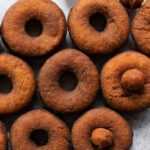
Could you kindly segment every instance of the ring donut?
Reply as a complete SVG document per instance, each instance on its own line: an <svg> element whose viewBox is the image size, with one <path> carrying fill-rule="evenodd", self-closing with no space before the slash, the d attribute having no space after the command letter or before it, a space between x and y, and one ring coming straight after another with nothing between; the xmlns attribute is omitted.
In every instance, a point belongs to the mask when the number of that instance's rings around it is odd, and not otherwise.
<svg viewBox="0 0 150 150"><path fill-rule="evenodd" d="M150 30L149 20L150 16L149 18L150 11L149 7L150 3L150 0L147 0L139 10L133 20L132 25L131 32L132 30L132 36L135 42L139 49L140 50L145 53L145 54L150 55L150 47L149 43L150 39L150 32L149 28Z"/></svg>
<svg viewBox="0 0 150 150"><path fill-rule="evenodd" d="M61 9L53 2L49 0L21 0L17 2L9 9L4 17L2 24L1 30L4 41L9 48L12 51L24 56L39 56L44 55L56 49L57 46L64 40L66 33L66 22L65 17ZM33 19L34 19L40 22L42 26L43 29L41 35L35 37L29 36L25 29L25 26L28 21L32 20Z"/></svg>
<svg viewBox="0 0 150 150"><path fill-rule="evenodd" d="M127 51L120 54L114 57L107 62L104 66L101 73L101 83L102 91L107 103L113 108L123 112L129 113L133 113L141 111L149 107L150 107L150 61L148 57L138 52L131 51Z"/></svg>
<svg viewBox="0 0 150 150"><path fill-rule="evenodd" d="M108 54L116 50L124 43L127 38L129 30L129 19L127 13L125 9L118 1L114 0L78 0L71 10L69 16L68 20L69 24L69 31L72 39L76 46L82 50L88 53L93 54ZM96 31L94 27L90 25L89 21L92 16L97 13L101 14L106 18L107 22L106 29L101 32Z"/></svg>
<svg viewBox="0 0 150 150"><path fill-rule="evenodd" d="M32 71L32 70L28 64L19 58L16 57L12 55L6 53L2 53L1 55L0 53L0 75L4 75L8 77L12 82L13 86L12 90L8 93L0 93L0 114L9 114L17 112L28 105L30 102L34 93L36 84L35 81L34 75Z"/></svg>
<svg viewBox="0 0 150 150"><path fill-rule="evenodd" d="M74 150L94 150L97 148L101 149L118 150L128 150L132 144L132 139L133 133L131 128L127 121L124 118L114 111L104 107L99 107L101 108L97 108L90 110L81 116L74 124L72 130L72 139Z"/></svg>
<svg viewBox="0 0 150 150"><path fill-rule="evenodd" d="M70 134L68 129L64 123L58 118L52 114L47 111L43 109L36 109L38 110L33 110L29 112L28 112L17 119L12 126L10 132L10 140L11 148L14 150L24 150L22 149L31 150L61 150L59 149L65 150L69 150ZM40 143L36 143L32 138L32 134L36 132L37 131L42 131L47 133L48 134L47 138L48 138L46 142L41 145L38 144ZM37 136L34 138L38 138L38 133ZM44 136L40 138L42 140Z"/></svg>
<svg viewBox="0 0 150 150"><path fill-rule="evenodd" d="M90 105L93 101L97 93L99 86L98 72L95 65L93 63L86 55L79 51L72 49L67 49L59 52L48 59L41 69L38 76L38 84L39 90L41 97L46 105L47 106L55 111L63 113L76 112L80 111ZM59 82L61 75L66 72L70 72L74 74L77 77L78 83L75 88L71 91L68 91L64 89L60 86Z"/></svg>
<svg viewBox="0 0 150 150"><path fill-rule="evenodd" d="M0 120L0 150L6 150L7 148L7 133L5 127L5 126Z"/></svg>

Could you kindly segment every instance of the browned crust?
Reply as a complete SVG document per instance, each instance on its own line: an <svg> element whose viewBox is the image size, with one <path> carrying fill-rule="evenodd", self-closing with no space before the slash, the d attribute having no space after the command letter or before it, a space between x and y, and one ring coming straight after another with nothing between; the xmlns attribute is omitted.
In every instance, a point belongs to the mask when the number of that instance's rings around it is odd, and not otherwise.
<svg viewBox="0 0 150 150"><path fill-rule="evenodd" d="M25 150L23 149L30 150L61 150L59 149L65 150L69 150L70 134L68 129L64 122L62 121L54 115L47 111L43 109L36 109L38 110L33 110L21 116L16 120L12 126L10 133L10 141L12 150ZM48 132L49 138L48 142L46 145L42 146L38 146L33 142L30 140L30 136L31 132L38 129L42 129Z"/></svg>
<svg viewBox="0 0 150 150"><path fill-rule="evenodd" d="M107 103L112 107L120 111L129 113L133 113L141 111L149 107L150 107L150 62L149 58L142 54L138 52L131 51L127 51L120 54L119 54L108 61L104 66L102 70L100 78L101 82L102 91ZM125 92L121 84L121 78L124 72L125 72L131 69L137 69L141 71L143 73L144 77L144 84L143 88L138 91L132 92Z"/></svg>
<svg viewBox="0 0 150 150"><path fill-rule="evenodd" d="M149 45L150 39L150 27L149 23L150 17L149 18L150 10L150 0L147 0L139 10L136 14L136 15L133 20L132 25L131 32L132 30L132 36L135 42L139 49L140 50L145 53L145 54L150 55L150 43Z"/></svg>
<svg viewBox="0 0 150 150"><path fill-rule="evenodd" d="M95 148L92 144L91 139L91 135L92 131L98 128L103 128L111 131L113 135L113 144L109 147L108 147L105 149L112 150L129 150L131 145L132 145L132 141L133 133L131 128L127 121L124 118L114 111L104 107L100 107L88 111L79 118L74 124L72 130L72 139L74 150L95 150Z"/></svg>
<svg viewBox="0 0 150 150"><path fill-rule="evenodd" d="M125 41L128 35L129 27L129 19L127 13L125 9L118 1L114 0L84 0L78 0L71 10L69 16L68 20L69 30L71 37L76 46L80 48L82 50L88 53L93 54L108 54L112 52L117 50ZM104 15L107 21L107 25L104 31L102 32L97 32L89 23L89 17L98 12Z"/></svg>
<svg viewBox="0 0 150 150"><path fill-rule="evenodd" d="M0 93L0 114L9 114L17 112L29 104L34 94L35 89L36 85L34 75L32 70L28 64L19 58L12 55L6 53L2 53L1 55L0 53L0 75L4 75L8 76L11 80L13 85L13 88L10 93L6 94Z"/></svg>
<svg viewBox="0 0 150 150"><path fill-rule="evenodd" d="M87 107L88 106L93 102L99 87L98 71L97 71L96 67L93 63L86 55L79 51L72 49L66 49L59 52L48 59L43 66L40 71L38 77L38 84L39 90L41 97L46 105L47 106L55 111L57 111L63 113L75 112L80 111ZM76 87L73 91L66 91L60 87L59 80L61 74L66 71L70 71L73 72L76 76L78 80L78 83Z"/></svg>
<svg viewBox="0 0 150 150"><path fill-rule="evenodd" d="M24 56L41 56L53 51L54 50L59 46L64 39L66 34L66 20L64 15L62 11L54 2L46 0L21 0L12 5L4 17L1 28L2 37L5 42L7 45L12 51ZM37 37L32 37L27 34L24 27L26 22L33 18L35 18L41 22L43 26L43 31L41 35Z"/></svg>

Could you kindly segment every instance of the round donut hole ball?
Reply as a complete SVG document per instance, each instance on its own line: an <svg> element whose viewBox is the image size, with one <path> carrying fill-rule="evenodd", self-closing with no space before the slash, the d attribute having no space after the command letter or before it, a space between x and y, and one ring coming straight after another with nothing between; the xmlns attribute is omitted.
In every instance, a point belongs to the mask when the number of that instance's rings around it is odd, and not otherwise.
<svg viewBox="0 0 150 150"><path fill-rule="evenodd" d="M141 70L135 69L131 69L127 71L122 75L121 82L121 83L124 89L131 91L137 91L143 88L144 84L144 77L143 72L139 71Z"/></svg>
<svg viewBox="0 0 150 150"><path fill-rule="evenodd" d="M99 86L99 81L98 72L96 67L92 61L91 62L90 58L83 53L77 50L73 49L64 49L66 50L62 50L51 57L45 62L40 71L38 77L38 86L41 98L46 106L54 111L62 113L69 113L78 112L88 107L94 100L96 96Z"/></svg>
<svg viewBox="0 0 150 150"><path fill-rule="evenodd" d="M42 109L35 109L24 114L17 119L13 124L10 131L10 144L12 149L15 150L19 150L23 149L32 150L58 150L62 149L63 150L69 150L70 140L70 135L69 130L64 122L62 121L54 115L46 110Z"/></svg>
<svg viewBox="0 0 150 150"><path fill-rule="evenodd" d="M91 135L91 139L92 143L96 146L96 145L100 148L98 149L102 149L109 146L113 144L113 136L112 132L107 129L103 128L98 128L94 130L93 131Z"/></svg>
<svg viewBox="0 0 150 150"><path fill-rule="evenodd" d="M2 38L7 47L11 50L19 55L29 57L36 57L45 55L57 49L58 46L64 41L66 34L67 29L67 25L64 13L62 11L55 3L49 0L22 0L18 1L9 8L4 17L2 23L1 28L1 32Z"/></svg>
<svg viewBox="0 0 150 150"><path fill-rule="evenodd" d="M8 142L7 132L4 124L0 121L0 150L7 150L7 140Z"/></svg>
<svg viewBox="0 0 150 150"><path fill-rule="evenodd" d="M131 148L133 137L133 133L131 127L127 121L120 115L116 112L110 109L103 107L99 107L90 110L85 113L75 121L75 122L72 129L72 139L74 150L93 150L97 149L102 150L106 149L113 150L127 150Z"/></svg>
<svg viewBox="0 0 150 150"><path fill-rule="evenodd" d="M34 74L31 67L24 61L21 59L15 56L11 55L7 53L1 53L0 56L0 114L10 114L15 113L21 110L27 106L28 106L31 101L35 91L36 85Z"/></svg>
<svg viewBox="0 0 150 150"><path fill-rule="evenodd" d="M136 113L144 110L150 107L150 91L149 93L150 87L150 59L146 56L141 53L133 51L128 51L117 55L112 58L103 66L102 71L100 76L102 92L105 99L108 105L113 108L121 112L130 113Z"/></svg>
<svg viewBox="0 0 150 150"><path fill-rule="evenodd" d="M123 44L126 40L128 36L129 28L129 18L127 13L124 7L116 0L105 0L101 1L101 0L97 1L89 0L78 0L75 4L70 11L68 19L69 32L72 39L72 40L77 47L83 51L89 54L98 55L107 55L115 51L123 45Z"/></svg>

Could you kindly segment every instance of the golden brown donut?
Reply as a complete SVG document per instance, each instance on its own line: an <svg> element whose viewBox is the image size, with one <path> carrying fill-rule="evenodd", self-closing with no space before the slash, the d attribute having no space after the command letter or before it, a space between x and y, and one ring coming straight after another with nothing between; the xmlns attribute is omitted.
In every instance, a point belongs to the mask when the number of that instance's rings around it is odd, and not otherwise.
<svg viewBox="0 0 150 150"><path fill-rule="evenodd" d="M150 38L150 27L149 22L150 16L149 18L150 10L149 8L150 4L150 0L147 0L139 10L133 20L132 25L131 32L132 30L132 36L135 42L139 49L140 50L145 53L145 54L150 55L150 44L149 46Z"/></svg>
<svg viewBox="0 0 150 150"><path fill-rule="evenodd" d="M101 85L102 91L107 103L113 108L123 112L132 113L138 112L150 107L150 59L146 56L138 52L131 51L127 51L120 54L114 57L107 62L104 66L101 73Z"/></svg>
<svg viewBox="0 0 150 150"><path fill-rule="evenodd" d="M93 63L86 55L81 52L74 49L66 49L57 53L48 59L43 66L40 71L38 77L38 84L39 90L41 97L46 105L48 107L54 110L62 113L77 112L82 110L88 106L93 102L99 87L99 81L98 72L95 65ZM61 75L66 72L71 72L77 77L78 83L75 88L71 91L66 90L61 87L59 82Z"/></svg>
<svg viewBox="0 0 150 150"><path fill-rule="evenodd" d="M132 9L136 9L140 7L142 4L144 0L120 0L120 1L124 6Z"/></svg>
<svg viewBox="0 0 150 150"><path fill-rule="evenodd" d="M44 55L56 49L57 46L64 40L66 33L66 22L65 17L62 11L55 3L50 0L21 0L17 2L9 9L4 17L1 28L2 37L7 45L12 51L24 56L39 56ZM35 37L29 36L27 32L25 30L25 26L28 21L33 20L31 19L35 19L39 21L40 21L43 27L42 34L39 36Z"/></svg>
<svg viewBox="0 0 150 150"><path fill-rule="evenodd" d="M19 117L14 123L11 128L10 133L10 142L12 150L69 150L70 136L69 130L68 129L64 122L62 121L54 115L47 111L43 109L36 109L38 110L33 110ZM40 145L33 140L32 137L33 133L34 133L39 130L47 133L47 140L44 144ZM37 134L38 135L34 138L38 138L39 135ZM44 136L40 138L42 140Z"/></svg>
<svg viewBox="0 0 150 150"><path fill-rule="evenodd" d="M0 120L0 150L6 150L7 148L7 133L5 127L5 126Z"/></svg>
<svg viewBox="0 0 150 150"><path fill-rule="evenodd" d="M128 35L129 27L129 19L126 11L122 5L116 0L78 0L71 10L68 18L69 30L71 37L73 41L76 45L77 47L86 52L92 54L108 54L118 49L125 41ZM105 30L101 32L96 31L93 26L90 25L89 21L92 16L97 13L103 14L107 21L107 24Z"/></svg>
<svg viewBox="0 0 150 150"><path fill-rule="evenodd" d="M127 121L120 115L114 111L104 107L101 107L90 110L81 116L74 124L72 130L72 139L74 150L94 150L99 148L100 150L104 149L111 150L129 150L131 145L132 145L132 141L133 133L131 128Z"/></svg>
<svg viewBox="0 0 150 150"><path fill-rule="evenodd" d="M0 75L4 75L8 77L12 82L13 86L12 90L8 93L0 93L0 114L9 114L17 112L28 105L31 100L35 90L35 79L32 70L28 64L19 58L16 57L12 55L6 53L2 53L1 55L0 53Z"/></svg>

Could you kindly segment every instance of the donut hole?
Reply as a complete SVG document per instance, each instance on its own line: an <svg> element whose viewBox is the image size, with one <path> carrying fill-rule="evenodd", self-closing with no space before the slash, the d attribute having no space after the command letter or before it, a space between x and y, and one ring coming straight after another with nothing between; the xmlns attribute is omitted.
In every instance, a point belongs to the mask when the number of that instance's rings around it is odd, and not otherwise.
<svg viewBox="0 0 150 150"><path fill-rule="evenodd" d="M67 72L62 73L59 80L60 85L64 90L71 91L75 89L77 85L78 81L77 78L73 72L71 72L67 71Z"/></svg>
<svg viewBox="0 0 150 150"><path fill-rule="evenodd" d="M0 75L0 92L3 93L7 93L11 92L12 88L13 90L13 85L11 80L5 75Z"/></svg>
<svg viewBox="0 0 150 150"><path fill-rule="evenodd" d="M33 18L33 19L28 20L25 25L25 30L28 35L32 37L37 37L41 35L43 30L43 27L40 21L36 19Z"/></svg>
<svg viewBox="0 0 150 150"><path fill-rule="evenodd" d="M100 149L98 145L94 145L91 141L91 144L94 149L95 150L106 150L111 146L104 148L102 148Z"/></svg>
<svg viewBox="0 0 150 150"><path fill-rule="evenodd" d="M92 25L95 29L96 31L101 32L105 30L107 24L107 20L106 20L105 16L100 13L97 13L93 14L90 18L89 23L90 21L90 25Z"/></svg>
<svg viewBox="0 0 150 150"><path fill-rule="evenodd" d="M35 130L31 133L30 138L37 146L43 146L47 144L48 142L49 137L48 136L48 132L42 129L37 129L39 130Z"/></svg>

